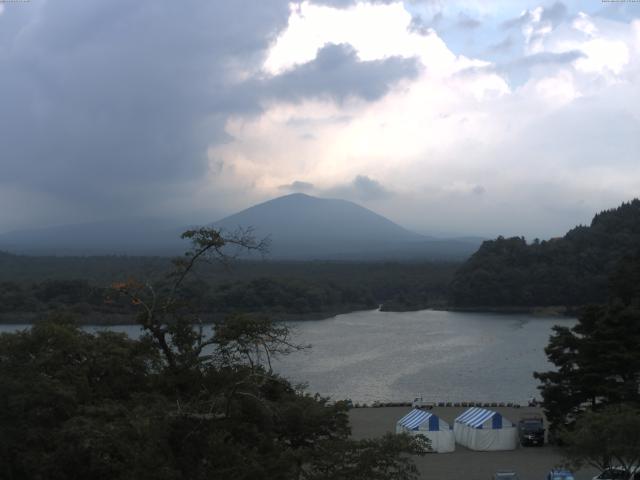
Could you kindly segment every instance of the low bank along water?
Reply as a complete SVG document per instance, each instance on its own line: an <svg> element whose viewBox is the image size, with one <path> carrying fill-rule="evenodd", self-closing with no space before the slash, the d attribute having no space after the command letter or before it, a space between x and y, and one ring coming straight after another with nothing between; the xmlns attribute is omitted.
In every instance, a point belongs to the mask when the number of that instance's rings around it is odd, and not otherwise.
<svg viewBox="0 0 640 480"><path fill-rule="evenodd" d="M309 390L338 399L351 398L354 402L395 401L408 401L420 393L426 401L465 401L525 403L528 398L537 395L537 382L532 375L533 371L543 371L551 368L544 353L553 325L572 326L575 319L522 315L469 313L425 310L416 312L394 312L364 311L341 315L321 321L287 322L294 332L294 340L301 344L312 344L311 349L289 355L274 363L274 368L295 383L308 382ZM126 332L134 338L141 330L136 326L116 326L109 329ZM21 329L24 325L0 325L0 332ZM86 327L92 331L107 327Z"/></svg>

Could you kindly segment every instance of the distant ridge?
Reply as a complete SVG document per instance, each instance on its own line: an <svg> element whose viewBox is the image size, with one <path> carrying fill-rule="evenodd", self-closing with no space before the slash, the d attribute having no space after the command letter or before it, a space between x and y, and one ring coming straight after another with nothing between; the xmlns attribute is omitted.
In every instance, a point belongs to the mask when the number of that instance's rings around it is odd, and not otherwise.
<svg viewBox="0 0 640 480"><path fill-rule="evenodd" d="M297 193L276 198L248 208L209 225L231 233L240 228L252 228L256 238L270 237L270 250L267 258L275 260L336 260L340 261L433 260L460 260L468 257L480 244L480 239L437 239L415 233L368 209L349 201L337 199L325 199ZM180 234L190 228L166 221L142 218L21 230L0 235L0 250L27 255L56 255L60 256L117 255L173 256L183 253L188 247L187 242L180 239Z"/></svg>
<svg viewBox="0 0 640 480"><path fill-rule="evenodd" d="M597 213L589 226L578 226L569 231L564 237L528 244L523 237L501 238L484 242L478 251L472 255L458 271L451 285L452 300L455 305L461 307L486 307L521 306L528 307L551 306L578 306L606 301L612 275L631 257L640 254L640 200L635 199L616 208Z"/></svg>
<svg viewBox="0 0 640 480"><path fill-rule="evenodd" d="M83 255L175 255L186 248L186 243L178 239L182 229L176 228L175 223L157 219L144 218L124 220L97 222L18 230L0 235L0 249L13 253L32 255L49 255L68 256Z"/></svg>

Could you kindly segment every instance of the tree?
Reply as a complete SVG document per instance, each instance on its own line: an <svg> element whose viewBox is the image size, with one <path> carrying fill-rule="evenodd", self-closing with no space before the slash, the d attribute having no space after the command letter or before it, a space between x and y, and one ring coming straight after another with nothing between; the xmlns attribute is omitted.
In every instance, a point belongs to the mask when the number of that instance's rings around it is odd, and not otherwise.
<svg viewBox="0 0 640 480"><path fill-rule="evenodd" d="M478 250L458 269L450 286L450 299L456 306L515 306L526 307L549 306L583 306L593 302L607 302L607 278L614 272L618 263L625 257L636 253L640 244L640 199L635 199L614 209L595 214L590 226L578 226L566 233L565 237L527 244L523 238L516 237L508 238L499 237L491 241L485 241Z"/></svg>
<svg viewBox="0 0 640 480"><path fill-rule="evenodd" d="M414 463L406 454L423 455L430 447L430 441L424 436L411 437L404 435L387 434L381 438L355 441L343 440L321 443L313 450L308 467L304 469L301 479L306 480L397 480L418 478L418 471Z"/></svg>
<svg viewBox="0 0 640 480"><path fill-rule="evenodd" d="M612 466L622 467L629 475L640 469L640 410L636 407L632 407L624 405L611 405L598 412L588 411L578 420L571 431L565 431L562 436L565 443L564 454L568 463L578 470L586 464L594 467L602 471Z"/></svg>
<svg viewBox="0 0 640 480"><path fill-rule="evenodd" d="M576 420L586 408L599 409L609 404L627 403L636 405L640 404L640 352L637 347L640 343L640 317L639 300L629 288L640 270L640 255L624 262L613 278L609 303L602 306L592 306L586 309L573 328L556 326L545 351L549 359L558 369L533 375L543 383L540 387L545 411L554 428L569 424Z"/></svg>
<svg viewBox="0 0 640 480"><path fill-rule="evenodd" d="M288 329L264 317L232 316L210 328L190 308L180 290L186 278L206 256L226 262L228 246L261 250L262 244L245 235L226 238L213 229L187 231L183 237L193 240L194 249L177 261L165 284L149 285L132 280L114 285L116 292L127 297L140 312L137 319L146 332L138 341L108 331L90 335L66 317L53 318L28 330L0 337L0 479L208 479L225 478L258 480L262 479L385 478L400 480L417 479L417 472L408 454L422 454L420 441L404 436L362 441L351 440L346 403L310 394L277 375L271 368L271 358L304 348L292 342Z"/></svg>
<svg viewBox="0 0 640 480"><path fill-rule="evenodd" d="M121 334L103 332L93 335L82 331L67 318L53 317L47 321L34 325L30 330L0 335L0 451L0 478L12 479L49 478L121 478L123 465L130 469L135 463L131 455L150 456L150 439L158 435L153 419L169 410L163 397L155 395L153 387L160 361L157 351L146 342L134 341Z"/></svg>

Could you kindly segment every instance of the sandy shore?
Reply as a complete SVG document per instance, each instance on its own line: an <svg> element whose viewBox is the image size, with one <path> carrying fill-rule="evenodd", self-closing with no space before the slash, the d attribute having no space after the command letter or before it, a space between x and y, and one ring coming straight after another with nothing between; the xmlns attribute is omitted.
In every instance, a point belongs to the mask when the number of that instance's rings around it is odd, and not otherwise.
<svg viewBox="0 0 640 480"><path fill-rule="evenodd" d="M522 447L513 451L495 452L474 452L456 444L456 451L448 454L429 454L423 457L417 457L416 462L422 474L422 478L432 480L490 480L495 471L509 469L517 472L521 480L543 480L550 469L562 463L562 454L557 448L547 445L543 447ZM350 416L353 437L358 439L376 437L388 432L394 432L397 420L410 411L410 407L384 407L380 408L369 408L351 409ZM499 407L492 409L500 412L506 418L514 422L525 416L533 414L541 414L539 409L530 407L520 408ZM431 411L452 425L454 419L466 408L446 407L436 407ZM576 480L590 480L597 472L590 470L584 470L576 473Z"/></svg>

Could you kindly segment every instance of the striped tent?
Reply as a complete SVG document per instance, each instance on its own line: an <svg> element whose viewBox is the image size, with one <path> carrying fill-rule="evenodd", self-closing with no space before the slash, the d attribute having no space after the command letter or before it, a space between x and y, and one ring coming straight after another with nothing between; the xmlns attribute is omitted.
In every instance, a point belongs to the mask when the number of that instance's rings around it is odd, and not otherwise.
<svg viewBox="0 0 640 480"><path fill-rule="evenodd" d="M423 410L413 409L406 415L399 420L396 425L396 433L408 433L412 435L422 435L427 437L430 441L432 452L443 453L455 451L455 441L453 431L450 425L432 413Z"/></svg>
<svg viewBox="0 0 640 480"><path fill-rule="evenodd" d="M454 424L454 433L456 442L472 450L486 451L503 450L512 450L516 448L517 444L517 430L515 425L497 412L477 407L474 407L467 410L455 419Z"/></svg>

